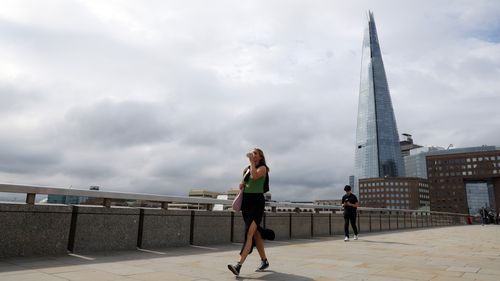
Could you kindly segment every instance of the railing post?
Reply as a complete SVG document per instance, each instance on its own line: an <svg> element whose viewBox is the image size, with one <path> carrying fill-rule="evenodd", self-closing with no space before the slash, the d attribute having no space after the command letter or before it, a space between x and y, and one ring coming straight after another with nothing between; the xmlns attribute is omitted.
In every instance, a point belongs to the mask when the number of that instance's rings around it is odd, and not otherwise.
<svg viewBox="0 0 500 281"><path fill-rule="evenodd" d="M162 202L161 204L161 208L165 210L168 210L168 207L169 203L167 202Z"/></svg>
<svg viewBox="0 0 500 281"><path fill-rule="evenodd" d="M396 214L396 229L399 229L399 211L397 211Z"/></svg>
<svg viewBox="0 0 500 281"><path fill-rule="evenodd" d="M380 211L379 214L379 228L380 226L379 230L382 231L382 213L384 212Z"/></svg>
<svg viewBox="0 0 500 281"><path fill-rule="evenodd" d="M329 213L329 235L332 236L332 213Z"/></svg>
<svg viewBox="0 0 500 281"><path fill-rule="evenodd" d="M72 211L70 227L68 240L68 244L67 248L69 252L73 252L74 250L75 239L76 233L77 222L78 212L78 206L72 206Z"/></svg>
<svg viewBox="0 0 500 281"><path fill-rule="evenodd" d="M26 203L29 205L34 205L35 203L36 194L34 193L28 193L26 196Z"/></svg>
<svg viewBox="0 0 500 281"><path fill-rule="evenodd" d="M314 237L314 213L311 213L311 230L310 228L311 232L311 237Z"/></svg>
<svg viewBox="0 0 500 281"><path fill-rule="evenodd" d="M358 231L362 230L361 229L361 219L360 214L361 216L361 211L357 211L357 219L356 219Z"/></svg>
<svg viewBox="0 0 500 281"><path fill-rule="evenodd" d="M194 223L195 217L195 211L191 211L190 226L190 245L193 245L194 239L194 225L195 221Z"/></svg>
<svg viewBox="0 0 500 281"><path fill-rule="evenodd" d="M139 218L138 232L137 239L137 246L138 248L142 248L143 233L144 227L144 221L145 211L142 207L138 210L140 211Z"/></svg>
<svg viewBox="0 0 500 281"><path fill-rule="evenodd" d="M107 198L104 198L103 201L103 206L107 208L110 208L111 206L111 199Z"/></svg>
<svg viewBox="0 0 500 281"><path fill-rule="evenodd" d="M234 242L234 212L231 212L231 224L230 241L233 242ZM265 224L265 219L264 222L264 228L266 227Z"/></svg>
<svg viewBox="0 0 500 281"><path fill-rule="evenodd" d="M391 225L391 217L392 213L391 211L387 212L388 222L389 231L390 230L392 230Z"/></svg>
<svg viewBox="0 0 500 281"><path fill-rule="evenodd" d="M368 212L369 218L369 232L372 232L372 225L371 216L372 212Z"/></svg>

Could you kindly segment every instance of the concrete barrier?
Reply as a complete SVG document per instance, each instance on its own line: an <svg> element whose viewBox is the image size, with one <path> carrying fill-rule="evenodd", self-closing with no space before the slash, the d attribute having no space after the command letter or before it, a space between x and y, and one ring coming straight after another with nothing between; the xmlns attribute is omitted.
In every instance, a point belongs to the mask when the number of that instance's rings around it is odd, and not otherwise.
<svg viewBox="0 0 500 281"><path fill-rule="evenodd" d="M222 212L200 211L191 211L194 215L194 222L192 222L193 227L192 236L192 245L201 245L222 244L231 242L231 216L230 212Z"/></svg>
<svg viewBox="0 0 500 281"><path fill-rule="evenodd" d="M172 210L159 209L91 206L41 205L11 204L0 204L0 257L51 255L65 254L68 250L77 253L84 253L97 251L132 250L137 247L149 249L194 245L228 244L232 241L242 243L244 239L244 223L240 212ZM342 213L286 213L266 212L263 221L263 226L274 230L277 240L287 240L291 238L308 238L317 236L344 235L343 227L344 221ZM465 224L465 217L442 214L425 215L395 211L386 212L361 210L357 222L360 233L412 228L423 227Z"/></svg>
<svg viewBox="0 0 500 281"><path fill-rule="evenodd" d="M73 206L74 213L71 232L74 232L74 238L69 240L69 250L79 253L97 251L124 250L132 250L137 248L137 243L139 224L139 209L118 207L108 208L97 206Z"/></svg>
<svg viewBox="0 0 500 281"><path fill-rule="evenodd" d="M370 213L368 212L360 212L358 215L358 222L359 229L357 230L361 233L367 233L371 231L370 228Z"/></svg>
<svg viewBox="0 0 500 281"><path fill-rule="evenodd" d="M399 212L401 213L398 213L397 219L397 223L398 229L404 229L406 228L405 223L405 213L403 212Z"/></svg>
<svg viewBox="0 0 500 281"><path fill-rule="evenodd" d="M314 237L323 236L330 236L331 234L330 225L331 227L330 218L331 214L314 214L313 217L313 235Z"/></svg>
<svg viewBox="0 0 500 281"><path fill-rule="evenodd" d="M381 217L381 230L384 231L390 230L390 219L388 213L383 213Z"/></svg>
<svg viewBox="0 0 500 281"><path fill-rule="evenodd" d="M52 255L66 254L67 250L72 211L70 206L60 205L35 205L13 204L0 204L0 257Z"/></svg>
<svg viewBox="0 0 500 281"><path fill-rule="evenodd" d="M418 228L417 221L417 217L415 213L410 216L411 224L411 228Z"/></svg>
<svg viewBox="0 0 500 281"><path fill-rule="evenodd" d="M233 240L231 241L238 243L243 243L245 239L245 224L241 212L233 212ZM268 220L265 216L264 221Z"/></svg>
<svg viewBox="0 0 500 281"><path fill-rule="evenodd" d="M311 227L312 218L310 213L292 213L291 220L291 237L294 238L309 238L312 236Z"/></svg>
<svg viewBox="0 0 500 281"><path fill-rule="evenodd" d="M291 238L291 213L266 213L266 228L270 228L274 231L276 236L275 239L278 240L287 240Z"/></svg>
<svg viewBox="0 0 500 281"><path fill-rule="evenodd" d="M139 230L140 236L137 241L139 247L147 249L173 247L186 246L190 244L190 230L191 212L157 209L141 209L142 221L141 229Z"/></svg>
<svg viewBox="0 0 500 281"><path fill-rule="evenodd" d="M342 213L335 213L337 214L332 214L331 220L332 220L333 235L344 235L344 218Z"/></svg>
<svg viewBox="0 0 500 281"><path fill-rule="evenodd" d="M381 231L381 217L379 212L372 212L371 215L371 230L372 232L376 232Z"/></svg>

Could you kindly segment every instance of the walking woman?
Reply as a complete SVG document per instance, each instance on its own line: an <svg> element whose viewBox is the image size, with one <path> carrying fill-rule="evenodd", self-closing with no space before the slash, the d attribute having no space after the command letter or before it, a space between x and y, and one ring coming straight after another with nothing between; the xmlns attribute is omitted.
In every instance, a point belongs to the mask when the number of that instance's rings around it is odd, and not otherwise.
<svg viewBox="0 0 500 281"><path fill-rule="evenodd" d="M262 262L256 271L261 271L269 267L264 248L264 243L262 235L264 231L260 225L264 212L265 203L264 194L264 186L268 177L267 174L269 172L263 151L259 148L255 148L251 152L247 154L250 164L244 171L243 179L239 187L243 192L243 197L241 209L243 218L245 223L245 240L241 249L239 261L234 265L227 265L230 271L237 276L239 275L241 268L248 255L252 252L254 246L256 246Z"/></svg>

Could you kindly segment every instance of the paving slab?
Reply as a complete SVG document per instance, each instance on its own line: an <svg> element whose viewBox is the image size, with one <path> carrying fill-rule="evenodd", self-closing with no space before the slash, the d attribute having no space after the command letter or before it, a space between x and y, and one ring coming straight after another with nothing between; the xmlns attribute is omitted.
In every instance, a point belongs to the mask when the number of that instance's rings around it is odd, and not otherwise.
<svg viewBox="0 0 500 281"><path fill-rule="evenodd" d="M397 280L431 280L436 281L459 280L500 280L500 225L468 225L459 226L387 232L361 233L359 240L346 242L340 236L320 237L309 239L296 239L284 241L267 241L266 252L271 265L269 269L263 272L254 272L260 260L256 250L246 261L238 278L227 270L227 264L236 262L241 244L235 243L224 245L196 246L162 249L139 249L135 251L105 252L90 253L83 255L73 255L27 258L0 259L0 281L14 280L18 281L43 280L51 281L68 280L80 281L123 280L133 281L180 280L284 280L288 281L331 280L355 281L360 280L386 281Z"/></svg>

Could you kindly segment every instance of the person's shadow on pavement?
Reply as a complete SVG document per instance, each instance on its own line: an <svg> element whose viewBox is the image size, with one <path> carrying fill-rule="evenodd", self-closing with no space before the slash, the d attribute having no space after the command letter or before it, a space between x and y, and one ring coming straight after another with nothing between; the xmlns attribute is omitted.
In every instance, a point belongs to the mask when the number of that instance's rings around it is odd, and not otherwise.
<svg viewBox="0 0 500 281"><path fill-rule="evenodd" d="M278 272L271 270L266 270L261 272L262 273L266 273L265 275L257 276L250 276L246 277L241 275L235 278L238 280L277 280L298 281L313 281L314 279L307 277L297 275Z"/></svg>

